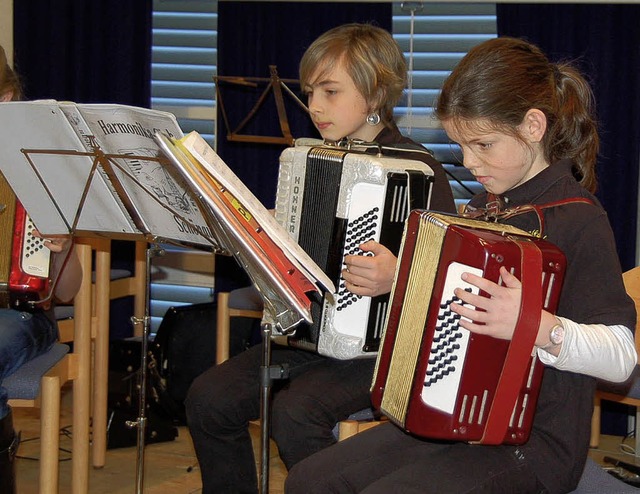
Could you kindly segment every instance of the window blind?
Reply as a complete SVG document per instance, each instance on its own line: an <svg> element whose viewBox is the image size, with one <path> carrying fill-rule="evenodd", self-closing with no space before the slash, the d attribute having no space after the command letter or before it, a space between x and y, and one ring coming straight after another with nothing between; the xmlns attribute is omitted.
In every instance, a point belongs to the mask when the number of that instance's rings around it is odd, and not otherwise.
<svg viewBox="0 0 640 494"><path fill-rule="evenodd" d="M451 183L457 204L464 203L470 196L482 188L461 165L458 147L450 144L446 134L433 114L433 106L442 83L457 63L470 48L497 35L495 4L490 3L420 2L395 2L393 6L393 35L405 53L409 67L409 88L401 103L396 109L395 115L402 132L431 150L452 176Z"/></svg>
<svg viewBox="0 0 640 494"><path fill-rule="evenodd" d="M213 77L216 73L217 63L217 1L207 0L153 0L152 65L151 86L152 108L171 112L176 115L181 127L185 133L195 130L213 144L215 119L215 91Z"/></svg>
<svg viewBox="0 0 640 494"><path fill-rule="evenodd" d="M215 90L213 78L217 70L217 0L153 0L152 28L151 105L153 109L166 111L175 114L184 133L196 130L213 146L215 131ZM165 268L163 258L159 258L152 266L152 282L150 288L150 326L152 338L156 332L167 310L173 306L213 301L213 280L209 287L200 285L200 278L194 278L186 271L180 276ZM171 246L164 246L169 256L175 253Z"/></svg>

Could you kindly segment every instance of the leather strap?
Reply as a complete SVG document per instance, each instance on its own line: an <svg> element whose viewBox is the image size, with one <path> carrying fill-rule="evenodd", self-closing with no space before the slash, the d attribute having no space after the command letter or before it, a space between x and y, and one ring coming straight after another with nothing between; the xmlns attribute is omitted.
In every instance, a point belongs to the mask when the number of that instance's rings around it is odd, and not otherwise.
<svg viewBox="0 0 640 494"><path fill-rule="evenodd" d="M531 349L534 347L541 315L542 285L540 281L542 269L542 253L534 242L518 242L517 244L521 251L521 262L520 275L522 286L522 296L518 318L513 336L505 357L500 378L496 387L494 396L500 396L500 401L495 399L487 417L487 421L482 438L478 443L493 445L502 444L505 439L505 433L511 416L530 366L523 366L521 362L527 362L531 356Z"/></svg>
<svg viewBox="0 0 640 494"><path fill-rule="evenodd" d="M463 216L493 222L503 222L508 219L522 214L532 212L536 214L540 226L539 235L542 238L544 230L544 221L543 210L564 205L575 203L581 203L593 205L593 201L587 198L578 197L568 198L543 204L530 204L519 206L512 208L503 208L503 203L500 197L493 194L488 194L486 209L485 208L463 213Z"/></svg>

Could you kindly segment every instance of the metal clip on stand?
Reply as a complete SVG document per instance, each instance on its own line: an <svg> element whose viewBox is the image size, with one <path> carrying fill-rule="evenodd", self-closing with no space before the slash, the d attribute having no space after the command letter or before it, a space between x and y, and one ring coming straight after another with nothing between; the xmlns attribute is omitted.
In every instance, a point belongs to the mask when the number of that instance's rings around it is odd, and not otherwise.
<svg viewBox="0 0 640 494"><path fill-rule="evenodd" d="M146 255L146 279L145 302L145 316L141 319L134 317L131 318L133 324L143 324L142 340L141 347L141 358L139 380L139 414L136 421L126 421L126 425L131 428L138 427L137 436L136 482L136 494L142 494L144 481L144 456L146 425L146 400L147 378L148 343L150 320L150 312L149 308L150 296L151 266L151 259L154 257L164 255L164 250L157 245L154 244L147 248Z"/></svg>
<svg viewBox="0 0 640 494"><path fill-rule="evenodd" d="M277 379L287 379L289 376L289 369L287 364L283 364L276 366L271 366L271 335L272 333L271 324L262 322L262 346L263 350L260 376L261 386L261 451L260 474L260 494L267 494L269 490L270 424L270 405L271 389L273 381Z"/></svg>

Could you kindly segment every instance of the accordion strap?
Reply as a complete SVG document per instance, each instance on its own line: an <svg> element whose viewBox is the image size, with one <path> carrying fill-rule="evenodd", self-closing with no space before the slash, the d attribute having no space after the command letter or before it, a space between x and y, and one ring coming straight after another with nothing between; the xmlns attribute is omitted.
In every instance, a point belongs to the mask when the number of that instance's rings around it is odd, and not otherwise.
<svg viewBox="0 0 640 494"><path fill-rule="evenodd" d="M479 209L464 213L463 216L493 222L503 222L510 218L523 214L532 212L536 214L540 227L539 232L539 236L543 235L545 224L543 210L574 203L594 204L592 200L587 198L579 197L568 198L543 204L530 204L509 208L503 209L501 199L497 196L489 193L486 208Z"/></svg>
<svg viewBox="0 0 640 494"><path fill-rule="evenodd" d="M508 348L501 374L495 392L495 396L500 396L501 406L494 403L487 417L487 422L482 438L478 442L482 444L500 444L504 441L506 429L520 392L527 377L530 367L521 365L530 359L537 334L541 316L542 286L541 280L542 272L542 254L536 242L517 242L521 252L520 280L522 285L522 298L518 317L511 343ZM500 209L500 198L488 196L487 209L474 211L476 218L497 222L525 213L532 212L536 214L540 225L540 237L544 234L544 209L575 203L594 204L590 199L577 197L538 205L524 205L509 209ZM503 406L507 402L511 406Z"/></svg>
<svg viewBox="0 0 640 494"><path fill-rule="evenodd" d="M521 251L521 270L522 296L518 318L513 336L506 355L500 378L495 391L495 396L501 396L499 405L495 400L487 417L487 422L482 438L478 443L498 445L504 442L506 429L520 392L529 372L529 366L521 365L530 359L537 334L541 316L542 286L541 282L542 264L542 254L535 242L516 242ZM505 403L514 404L506 407Z"/></svg>

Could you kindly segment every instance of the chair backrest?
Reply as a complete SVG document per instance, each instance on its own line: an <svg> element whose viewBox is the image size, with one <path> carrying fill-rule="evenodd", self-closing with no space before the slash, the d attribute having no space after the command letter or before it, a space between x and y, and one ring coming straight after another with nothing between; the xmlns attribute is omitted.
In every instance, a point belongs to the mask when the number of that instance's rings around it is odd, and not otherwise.
<svg viewBox="0 0 640 494"><path fill-rule="evenodd" d="M636 349L640 355L640 331L637 330L638 326L638 320L640 320L640 266L637 266L623 273L623 281L627 292L634 301L636 307L637 317L636 322L635 341Z"/></svg>

